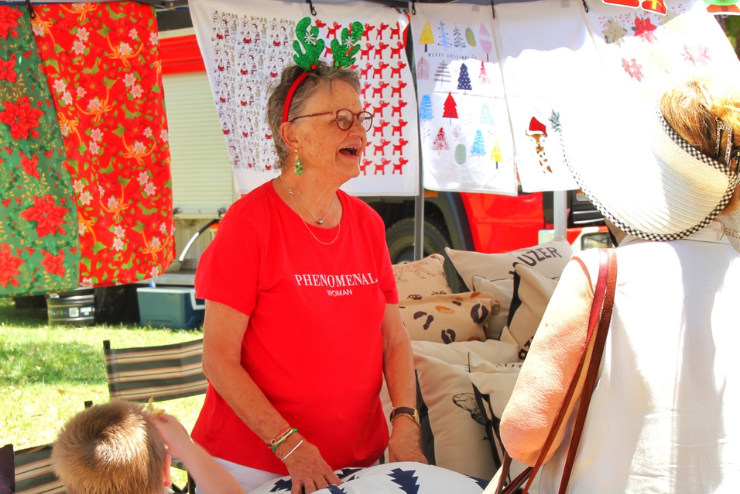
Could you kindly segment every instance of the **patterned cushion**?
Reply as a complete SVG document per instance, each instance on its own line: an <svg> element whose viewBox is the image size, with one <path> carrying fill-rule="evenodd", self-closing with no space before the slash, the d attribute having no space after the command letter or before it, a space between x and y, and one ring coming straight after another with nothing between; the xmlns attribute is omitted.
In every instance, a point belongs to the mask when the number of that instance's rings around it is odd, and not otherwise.
<svg viewBox="0 0 740 494"><path fill-rule="evenodd" d="M318 490L315 494L407 494L411 493L420 494L481 494L487 485L489 479L477 479L438 467L412 462L399 462L363 468L345 468L334 473L344 482L340 485ZM270 481L254 490L249 494L289 493L292 487L292 481L288 476L279 479Z"/></svg>
<svg viewBox="0 0 740 494"><path fill-rule="evenodd" d="M399 295L399 302L405 299L444 294L451 294L452 292L447 282L443 265L444 263L444 257L440 254L433 254L419 261L394 265L393 268L398 289Z"/></svg>
<svg viewBox="0 0 740 494"><path fill-rule="evenodd" d="M486 340L486 334L484 328L491 314L498 312L499 303L490 293L482 292L470 292L458 294L425 296L418 299L406 299L399 302L402 318L412 341L432 341L444 343L449 343L457 341Z"/></svg>
<svg viewBox="0 0 740 494"><path fill-rule="evenodd" d="M524 360L552 295L559 280L546 278L534 270L522 265L517 265L514 283L514 291L511 304L508 325L508 333L519 346L519 359Z"/></svg>

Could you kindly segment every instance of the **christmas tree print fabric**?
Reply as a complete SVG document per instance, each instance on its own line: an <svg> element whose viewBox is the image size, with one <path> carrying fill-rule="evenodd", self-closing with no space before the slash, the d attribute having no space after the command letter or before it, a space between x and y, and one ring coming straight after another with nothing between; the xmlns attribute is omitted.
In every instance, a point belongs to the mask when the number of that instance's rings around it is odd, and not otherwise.
<svg viewBox="0 0 740 494"><path fill-rule="evenodd" d="M334 472L344 482L338 486L332 486L316 491L316 494L443 494L481 494L488 484L490 479L477 479L440 467L412 462L398 462L363 468L345 468ZM293 484L289 476L267 482L249 493L251 494L290 493Z"/></svg>
<svg viewBox="0 0 740 494"><path fill-rule="evenodd" d="M665 16L641 9L632 9L596 3L585 16L589 30L605 66L609 82L620 91L630 90L634 98L650 100L656 98L672 79L686 77L693 74L715 75L719 80L737 81L740 74L740 65L737 56L714 16L707 12L707 4L701 0L677 3L668 3Z"/></svg>
<svg viewBox="0 0 740 494"><path fill-rule="evenodd" d="M468 5L435 5L419 4L417 14L411 18L419 99L419 115L424 176L424 186L428 189L473 192L487 192L516 195L517 187L513 155L513 145L499 60L494 49L492 19L488 12L482 15L480 7Z"/></svg>
<svg viewBox="0 0 740 494"><path fill-rule="evenodd" d="M135 282L162 274L174 258L170 156L167 141L167 124L164 109L156 20L152 7L132 2L110 2L106 3L50 4L35 7L36 17L32 25L43 60L44 68L57 110L67 156L65 165L72 177L78 212L76 229L79 233L81 245L80 281L82 286L102 286Z"/></svg>
<svg viewBox="0 0 740 494"><path fill-rule="evenodd" d="M25 8L0 5L0 296L36 294L67 291L77 287L80 252L77 234L77 215L69 173L62 167L65 157L64 148L55 110L46 80L41 71L37 45L32 34L29 16Z"/></svg>
<svg viewBox="0 0 740 494"><path fill-rule="evenodd" d="M275 176L273 168L277 158L270 130L265 120L269 85L279 80L283 67L293 63L296 23L308 15L327 46L355 21L362 21L365 31L359 43L360 47L353 69L359 72L363 107L374 115L373 128L368 131L368 145L360 164L360 176L346 183L342 189L353 195L387 195L408 196L418 194L418 145L417 108L413 82L405 49L405 33L408 22L407 17L389 8L383 8L364 2L316 6L319 15L312 17L309 5L283 2L277 10L273 1L209 0L191 0L189 6L199 44L204 58L233 169L236 187L239 193L246 193ZM328 48L321 58L331 64L332 56Z"/></svg>

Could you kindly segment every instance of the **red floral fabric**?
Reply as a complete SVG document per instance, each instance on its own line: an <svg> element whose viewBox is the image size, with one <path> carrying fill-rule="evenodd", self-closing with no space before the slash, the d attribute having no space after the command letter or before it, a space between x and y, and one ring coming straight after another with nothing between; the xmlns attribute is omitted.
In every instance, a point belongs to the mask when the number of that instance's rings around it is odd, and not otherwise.
<svg viewBox="0 0 740 494"><path fill-rule="evenodd" d="M26 9L2 5L0 11L0 296L70 291L78 286L79 242L76 231L77 217L70 176L63 166L65 157L62 138L49 88L41 70L41 63Z"/></svg>
<svg viewBox="0 0 740 494"><path fill-rule="evenodd" d="M80 277L82 286L102 286L134 282L161 274L174 259L174 246L170 160L158 45L156 21L152 7L132 2L53 4L37 6L33 27L59 118L67 155L66 167L71 175L78 209L78 228L82 251ZM47 262L54 267L55 259Z"/></svg>

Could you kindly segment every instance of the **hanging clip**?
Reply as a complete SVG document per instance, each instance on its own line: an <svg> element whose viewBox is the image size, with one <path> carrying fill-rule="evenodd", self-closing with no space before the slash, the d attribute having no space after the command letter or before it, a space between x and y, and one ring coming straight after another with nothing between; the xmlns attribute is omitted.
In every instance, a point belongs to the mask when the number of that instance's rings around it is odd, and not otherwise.
<svg viewBox="0 0 740 494"><path fill-rule="evenodd" d="M589 8L586 2L586 0L582 0L583 5L586 13L589 13Z"/></svg>
<svg viewBox="0 0 740 494"><path fill-rule="evenodd" d="M412 7L411 11L412 15L416 15L416 10L415 5L416 1L415 0L411 0Z"/></svg>
<svg viewBox="0 0 740 494"><path fill-rule="evenodd" d="M317 16L317 12L312 2L312 0L306 0L306 3L310 5L310 11L313 16Z"/></svg>
<svg viewBox="0 0 740 494"><path fill-rule="evenodd" d="M491 0L491 4L493 19L496 19L495 12L494 0Z"/></svg>
<svg viewBox="0 0 740 494"><path fill-rule="evenodd" d="M36 15L32 6L30 0L25 0L27 10L28 10L30 18L33 19L37 18L36 17Z"/></svg>

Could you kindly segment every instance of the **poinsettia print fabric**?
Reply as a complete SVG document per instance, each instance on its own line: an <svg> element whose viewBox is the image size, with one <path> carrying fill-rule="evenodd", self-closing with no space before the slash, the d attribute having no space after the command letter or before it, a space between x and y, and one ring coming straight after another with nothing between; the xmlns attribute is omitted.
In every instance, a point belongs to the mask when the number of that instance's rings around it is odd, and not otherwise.
<svg viewBox="0 0 740 494"><path fill-rule="evenodd" d="M68 291L78 286L79 243L76 230L77 216L70 177L63 164L65 158L63 142L49 88L40 68L41 62L31 28L29 16L25 9L1 5L0 13L0 296L37 294Z"/></svg>
<svg viewBox="0 0 740 494"><path fill-rule="evenodd" d="M79 214L76 228L79 233L82 252L79 280L83 286L103 286L133 282L159 275L168 267L174 256L174 247L170 158L161 76L156 19L152 7L130 2L50 4L36 7L33 26L58 114L67 156L66 167L71 175Z"/></svg>

